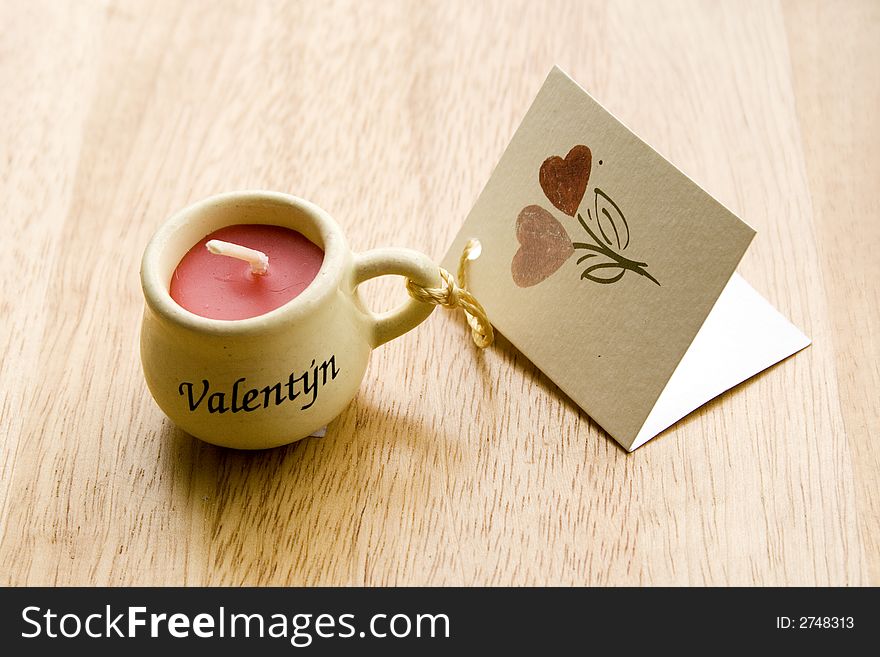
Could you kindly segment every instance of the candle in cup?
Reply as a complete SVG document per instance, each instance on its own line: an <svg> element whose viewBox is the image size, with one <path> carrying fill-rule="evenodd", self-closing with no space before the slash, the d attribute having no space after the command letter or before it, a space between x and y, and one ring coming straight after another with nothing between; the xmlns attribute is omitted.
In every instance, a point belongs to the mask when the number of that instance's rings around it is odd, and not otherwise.
<svg viewBox="0 0 880 657"><path fill-rule="evenodd" d="M283 305L303 292L317 275L323 261L323 250L298 232L281 226L257 224L240 224L222 228L204 237L184 255L171 278L170 295L179 305L193 313L212 319L231 320L244 319L264 314ZM213 252L207 247L210 241Z"/></svg>

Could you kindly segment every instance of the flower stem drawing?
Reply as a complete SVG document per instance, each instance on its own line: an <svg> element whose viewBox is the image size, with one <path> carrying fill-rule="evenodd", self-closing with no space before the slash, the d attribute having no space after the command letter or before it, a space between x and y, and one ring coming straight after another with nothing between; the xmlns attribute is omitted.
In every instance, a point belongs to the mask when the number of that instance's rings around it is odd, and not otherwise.
<svg viewBox="0 0 880 657"><path fill-rule="evenodd" d="M622 253L630 244L629 224L620 207L606 192L596 186L593 190L592 207L586 207L586 220L579 210L587 191L592 167L592 153L586 145L575 145L564 158L553 156L546 159L539 170L539 181L543 191L554 207L576 220L590 241L573 241L564 227L550 212L538 205L527 205L519 214L516 225L516 236L521 246L514 255L511 265L511 272L515 284L520 287L530 287L541 282L557 271L573 253L580 252L576 265L585 265L579 278L602 284L611 284L621 280L629 270L660 286L660 281L647 271L648 263L625 257Z"/></svg>
<svg viewBox="0 0 880 657"><path fill-rule="evenodd" d="M584 250L593 251L578 258L577 264L581 264L591 258L603 255L614 261L590 264L581 274L581 278L604 284L613 283L621 279L627 270L632 271L646 277L659 286L660 284L651 274L646 271L647 263L628 259L616 253L603 244L578 213L577 217L581 225L592 239L593 243L575 242L571 243L575 250ZM619 269L617 274L609 278L602 278L593 274L594 271L613 268Z"/></svg>

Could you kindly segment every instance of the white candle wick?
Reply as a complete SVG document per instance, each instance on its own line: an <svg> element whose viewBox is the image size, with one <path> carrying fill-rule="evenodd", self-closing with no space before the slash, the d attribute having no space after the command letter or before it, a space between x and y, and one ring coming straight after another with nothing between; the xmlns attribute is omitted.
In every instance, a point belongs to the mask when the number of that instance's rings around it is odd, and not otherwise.
<svg viewBox="0 0 880 657"><path fill-rule="evenodd" d="M240 245L215 239L207 242L206 246L209 252L216 255L221 255L236 258L248 262L251 268L251 272L256 275L264 275L268 273L269 259L267 255L263 252Z"/></svg>

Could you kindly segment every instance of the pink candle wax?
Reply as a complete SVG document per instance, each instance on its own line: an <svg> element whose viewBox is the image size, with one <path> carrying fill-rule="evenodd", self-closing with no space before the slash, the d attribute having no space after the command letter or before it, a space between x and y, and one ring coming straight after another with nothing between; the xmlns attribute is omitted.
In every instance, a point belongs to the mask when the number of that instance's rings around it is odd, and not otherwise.
<svg viewBox="0 0 880 657"><path fill-rule="evenodd" d="M315 278L323 261L323 250L298 232L280 226L256 224L241 224L222 228L206 236L187 252L178 265L171 279L170 295L182 307L196 314L212 319L231 320L243 319L261 315L281 306L299 295ZM206 247L208 240L221 240L261 251L269 257L268 271L264 274L253 274L249 263L237 258L211 254Z"/></svg>

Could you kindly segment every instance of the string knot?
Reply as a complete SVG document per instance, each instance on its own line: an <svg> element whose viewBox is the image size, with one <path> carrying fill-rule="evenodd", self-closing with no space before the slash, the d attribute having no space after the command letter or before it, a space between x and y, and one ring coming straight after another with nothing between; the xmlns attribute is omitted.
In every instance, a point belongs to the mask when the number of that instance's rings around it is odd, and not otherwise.
<svg viewBox="0 0 880 657"><path fill-rule="evenodd" d="M475 250L479 248L479 241L472 239L466 244L459 261L458 280L449 272L442 267L438 268L441 284L439 288L424 287L408 279L406 285L409 294L418 301L435 305L439 305L449 309L461 308L471 329L473 341L480 348L487 348L494 340L494 331L483 307L466 287L466 266Z"/></svg>

